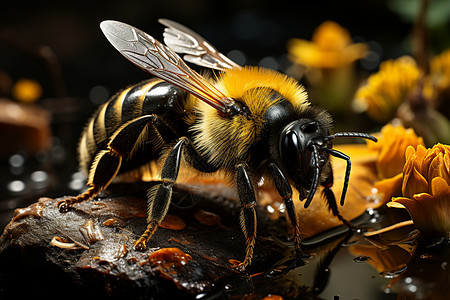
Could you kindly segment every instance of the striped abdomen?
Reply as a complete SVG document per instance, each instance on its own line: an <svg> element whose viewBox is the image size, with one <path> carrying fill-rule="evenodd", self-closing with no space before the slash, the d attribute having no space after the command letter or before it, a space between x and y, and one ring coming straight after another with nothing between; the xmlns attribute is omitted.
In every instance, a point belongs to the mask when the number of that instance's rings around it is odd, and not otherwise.
<svg viewBox="0 0 450 300"><path fill-rule="evenodd" d="M142 115L155 114L163 120L166 124L170 126L177 136L185 135L187 130L185 125L182 121L184 118L183 113L186 100L186 94L176 87L159 79L153 78L130 87L116 94L98 109L86 126L82 135L79 146L79 160L81 169L87 174L94 158L99 151L106 149L110 137L126 123ZM125 159L119 172L127 171L136 168L150 161L158 158L159 152L161 147L164 142L155 129L153 125L149 125L143 132L138 142L139 146L133 152L133 156Z"/></svg>

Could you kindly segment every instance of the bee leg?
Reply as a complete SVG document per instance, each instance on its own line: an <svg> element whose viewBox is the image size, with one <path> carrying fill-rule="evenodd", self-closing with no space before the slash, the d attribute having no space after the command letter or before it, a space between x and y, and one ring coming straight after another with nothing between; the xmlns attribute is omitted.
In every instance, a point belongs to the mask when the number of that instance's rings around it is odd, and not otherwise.
<svg viewBox="0 0 450 300"><path fill-rule="evenodd" d="M57 204L60 212L67 212L72 205L91 199L97 195L102 189L106 187L116 174L121 164L121 157L116 153L110 150L103 150L98 153L92 165L89 175L89 179L87 184L89 187L85 192L75 197L70 198L59 201Z"/></svg>
<svg viewBox="0 0 450 300"><path fill-rule="evenodd" d="M303 252L301 248L301 242L300 229L298 220L294 205L292 199L292 190L291 186L283 173L276 164L272 162L269 166L275 186L279 194L284 201L289 219L293 228L294 242L296 257L301 259Z"/></svg>
<svg viewBox="0 0 450 300"><path fill-rule="evenodd" d="M127 156L132 150L142 131L149 122L154 122L157 117L153 115L147 115L132 120L126 123L117 130L112 136L107 146L107 150L103 150L98 153L93 162L89 174L88 185L89 187L86 191L78 196L62 200L56 204L61 212L67 212L72 205L91 199L97 195L102 190L106 188L115 177L121 166L122 158Z"/></svg>
<svg viewBox="0 0 450 300"><path fill-rule="evenodd" d="M134 246L136 250L144 251L147 247L147 243L162 221L167 213L170 203L172 195L172 188L177 178L181 161L183 149L185 145L189 141L186 137L182 137L170 151L164 163L161 174L161 180L163 182L159 185L154 197L148 201L148 212L147 227L145 231L137 241Z"/></svg>
<svg viewBox="0 0 450 300"><path fill-rule="evenodd" d="M323 193L324 195L329 208L335 217L336 217L345 225L351 230L355 230L356 228L353 224L342 216L338 208L336 197L331 189L331 187L333 184L333 175L331 174L326 180L323 184L324 190L323 188Z"/></svg>
<svg viewBox="0 0 450 300"><path fill-rule="evenodd" d="M246 240L246 252L244 261L236 266L239 271L243 272L251 262L253 256L253 252L256 240L257 221L255 208L256 204L256 199L254 190L249 176L247 172L247 164L241 163L236 165L237 173L237 191L241 203L240 224Z"/></svg>

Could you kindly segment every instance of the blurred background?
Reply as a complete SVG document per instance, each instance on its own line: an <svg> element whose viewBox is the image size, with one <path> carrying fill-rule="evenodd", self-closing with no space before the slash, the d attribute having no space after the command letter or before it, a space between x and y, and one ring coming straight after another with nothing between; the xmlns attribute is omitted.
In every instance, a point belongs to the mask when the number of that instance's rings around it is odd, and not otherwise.
<svg viewBox="0 0 450 300"><path fill-rule="evenodd" d="M124 59L107 41L100 30L99 23L106 19L118 20L132 25L162 40L163 26L157 22L158 18L167 18L180 22L202 35L222 52L240 64L258 65L274 69L292 75L308 87L311 82L305 79L304 69L295 65L288 55L288 41L293 38L311 40L315 31L323 22L331 20L348 30L353 43L364 43L368 47L365 56L353 62L358 79L357 85L379 68L380 62L413 53L411 37L421 2L412 0L288 1L250 1L246 0L234 1L182 0L143 1L128 0L124 1L80 1L68 3L61 1L38 1L28 2L2 1L0 13L0 204L1 229L5 226L16 208L25 207L42 196L57 197L76 194L84 188L85 178L78 172L76 148L82 128L96 107L122 88L150 77ZM430 0L427 12L429 52L439 53L450 46L449 1ZM378 130L381 124L355 113L356 123L346 125L354 130ZM341 111L326 101L312 95L311 101L329 108L335 116L337 127L347 127L339 120L345 120Z"/></svg>

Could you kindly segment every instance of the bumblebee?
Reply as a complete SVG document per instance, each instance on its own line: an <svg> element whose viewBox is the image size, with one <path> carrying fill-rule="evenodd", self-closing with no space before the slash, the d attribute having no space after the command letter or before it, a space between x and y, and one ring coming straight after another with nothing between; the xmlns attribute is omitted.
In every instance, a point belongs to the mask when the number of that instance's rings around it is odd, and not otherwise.
<svg viewBox="0 0 450 300"><path fill-rule="evenodd" d="M339 214L336 198L331 189L333 182L333 173L330 163L330 155L347 161L343 192L339 203L343 206L350 175L351 164L348 156L332 148L332 140L342 137L356 137L377 141L374 137L364 133L342 132L332 134L332 117L324 109L310 105L305 88L295 80L275 71L257 67L246 66L242 67L219 52L203 38L183 25L162 18L159 22L166 26L164 33L165 45L144 32L129 25L115 21L103 21L100 26L107 39L122 55L139 67L156 77L133 86L117 94L100 107L86 126L79 145L80 168L88 174L87 190L78 196L61 200L58 204L60 212L66 212L75 204L92 198L108 186L116 176L133 173L141 176L152 162L157 162L160 167L160 184L148 192L148 217L146 230L135 243L135 249L143 250L166 214L170 205L173 187L177 180L180 168L191 168L190 173L213 173L221 171L233 182L240 201L240 224L246 240L245 260L235 267L243 271L251 263L256 239L257 219L255 209L257 197L257 182L263 177L271 180L285 204L288 217L292 225L297 258L302 256L300 231L292 197L292 188L297 189L305 207L309 206L318 186L322 186L326 201L333 214L349 227L353 226ZM189 67L177 53L184 54L185 61L204 67L219 70L214 77L201 76Z"/></svg>

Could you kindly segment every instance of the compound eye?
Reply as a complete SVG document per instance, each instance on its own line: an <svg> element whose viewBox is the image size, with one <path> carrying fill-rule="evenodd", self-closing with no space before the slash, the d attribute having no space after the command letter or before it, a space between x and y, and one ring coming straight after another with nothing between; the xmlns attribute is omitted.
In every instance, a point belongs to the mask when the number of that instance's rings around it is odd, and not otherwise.
<svg viewBox="0 0 450 300"><path fill-rule="evenodd" d="M294 131L289 131L284 134L281 140L280 147L282 159L284 163L289 169L293 169L300 172L302 162L301 155L301 150L300 139Z"/></svg>

